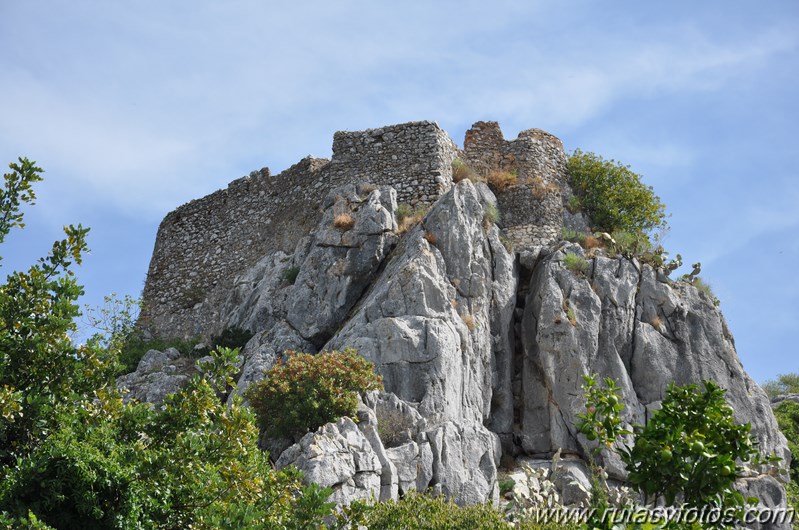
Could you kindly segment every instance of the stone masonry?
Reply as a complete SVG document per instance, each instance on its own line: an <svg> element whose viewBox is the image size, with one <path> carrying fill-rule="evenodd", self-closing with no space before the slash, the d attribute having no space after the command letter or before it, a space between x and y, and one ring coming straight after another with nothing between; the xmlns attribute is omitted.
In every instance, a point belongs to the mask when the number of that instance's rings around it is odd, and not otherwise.
<svg viewBox="0 0 799 530"><path fill-rule="evenodd" d="M334 135L331 160L308 157L275 176L266 167L230 183L227 188L181 206L166 216L159 228L143 294L143 307L139 327L160 338L188 338L220 332L219 311L236 277L263 257L278 250L291 254L299 242L319 222L321 201L331 189L342 184L363 182L394 187L398 201L414 207L428 207L452 186L452 161L459 156L483 176L492 169L512 169L518 172L518 184L497 195L501 218L499 225L517 250L545 244L558 238L562 224L561 188L567 186L566 161L561 141L538 128L524 131L513 141L505 141L497 122L478 122L467 132L463 152L435 122L420 121L355 132L338 132Z"/></svg>
<svg viewBox="0 0 799 530"><path fill-rule="evenodd" d="M495 170L516 171L519 183L496 195L501 215L500 226L516 248L545 245L559 238L563 224L562 194L569 185L566 170L566 158L561 140L541 129L530 129L521 132L515 140L506 141L497 122L476 122L466 134L463 155L464 161L477 172L484 175Z"/></svg>

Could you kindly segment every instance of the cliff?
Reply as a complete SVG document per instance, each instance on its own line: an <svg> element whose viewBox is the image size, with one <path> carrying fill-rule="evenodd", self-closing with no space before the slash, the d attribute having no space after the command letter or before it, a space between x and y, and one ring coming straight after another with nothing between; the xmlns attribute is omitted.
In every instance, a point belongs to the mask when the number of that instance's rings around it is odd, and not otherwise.
<svg viewBox="0 0 799 530"><path fill-rule="evenodd" d="M786 441L778 429L765 392L743 371L727 324L713 301L688 283L671 281L664 273L638 261L598 251L588 254L579 246L558 240L562 225L584 226L585 219L565 213L562 203L570 194L562 145L555 137L533 128L508 143L495 123L478 123L469 131L462 151L435 124L423 122L354 133L337 133L331 162L308 159L273 178L265 171L234 183L227 189L179 208L162 222L146 286L144 324L158 336L207 335L237 326L255 333L244 349L238 389L243 390L288 349L315 352L352 347L373 363L384 378L386 392L367 395L357 425L346 419L309 434L292 447L271 447L279 466L296 463L311 479L334 488L337 502L360 497L395 498L407 490L434 488L464 503L498 499L497 470L503 455L517 459L550 459L556 452L579 467L593 446L574 426L583 407L582 376L593 372L619 381L625 403L625 421L643 423L664 397L669 382L681 384L713 379L726 388L738 422L749 422L763 452L790 459ZM515 168L519 181L495 196L486 184L451 180L451 161L457 156L478 168ZM776 476L754 472L739 484L770 506L785 505L784 489ZM172 357L153 364L151 355L144 367L124 380L128 386L175 383ZM400 202L431 206L420 222L401 234L395 216ZM378 435L381 420L402 424L403 436L389 443ZM612 478L624 480L622 464L606 451L603 460ZM588 268L576 273L563 264L566 253L585 257ZM198 284L202 288L193 304L180 302L184 293ZM346 213L354 220L350 227L337 227L334 218ZM288 268L298 272L293 284L285 279ZM493 223L490 211L498 207L501 221Z"/></svg>

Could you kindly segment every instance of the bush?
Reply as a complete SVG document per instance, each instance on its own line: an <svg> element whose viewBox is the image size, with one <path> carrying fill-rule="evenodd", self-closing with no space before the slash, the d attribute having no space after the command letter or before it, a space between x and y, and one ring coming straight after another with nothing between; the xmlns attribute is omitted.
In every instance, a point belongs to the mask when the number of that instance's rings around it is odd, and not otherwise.
<svg viewBox="0 0 799 530"><path fill-rule="evenodd" d="M291 266L284 269L282 275L282 279L286 281L290 285L294 284L301 269L297 266Z"/></svg>
<svg viewBox="0 0 799 530"><path fill-rule="evenodd" d="M788 446L790 450L792 458L790 466L791 479L795 484L799 485L799 404L791 401L782 401L774 412L779 426L788 441Z"/></svg>
<svg viewBox="0 0 799 530"><path fill-rule="evenodd" d="M576 254L568 253L564 257L563 262L565 267L572 272L576 274L584 275L588 272L589 264L587 260L581 256Z"/></svg>
<svg viewBox="0 0 799 530"><path fill-rule="evenodd" d="M723 510L741 510L750 499L746 499L732 487L735 480L743 471L742 464L747 462L760 463L761 458L749 433L750 424L739 425L734 422L732 407L725 400L725 390L711 381L703 381L703 391L696 385L690 384L683 386L670 385L660 407L645 426L634 425L634 444L631 448L623 444L618 450L628 472L628 482L644 496L645 502L657 503L660 497L670 506L679 498L688 507L701 508L712 505ZM629 433L622 425L619 416L624 407L619 398L618 389L612 379L606 379L607 388L603 390L596 387L595 376L585 378L587 414L579 415L578 429L590 439L597 440L601 446L610 447L618 443L620 437Z"/></svg>
<svg viewBox="0 0 799 530"><path fill-rule="evenodd" d="M492 203L486 203L484 210L483 223L485 226L489 226L498 222L500 218L500 213L496 205Z"/></svg>
<svg viewBox="0 0 799 530"><path fill-rule="evenodd" d="M398 225L398 233L402 234L408 231L413 226L423 219L427 212L427 208L420 207L414 210L408 205L404 203L398 205L395 213Z"/></svg>
<svg viewBox="0 0 799 530"><path fill-rule="evenodd" d="M457 157L451 164L452 170L452 180L456 183L465 179L474 180L478 177L475 172L467 163Z"/></svg>
<svg viewBox="0 0 799 530"><path fill-rule="evenodd" d="M399 530L403 529L430 530L444 529L453 530L495 529L507 530L509 526L500 512L487 505L476 505L465 507L460 507L443 497L432 497L412 492L405 495L402 500L378 503L373 506L366 517L365 526L371 530Z"/></svg>
<svg viewBox="0 0 799 530"><path fill-rule="evenodd" d="M299 436L344 416L354 417L358 403L358 393L382 388L382 378L374 373L372 364L349 348L343 352L332 352L313 355L302 353L288 352L288 361L279 360L266 374L266 378L251 385L248 389L246 395L257 415L261 427L269 437L292 437Z"/></svg>
<svg viewBox="0 0 799 530"><path fill-rule="evenodd" d="M342 213L334 216L334 226L339 229L343 231L349 230L353 227L355 223L354 219L350 213Z"/></svg>
<svg viewBox="0 0 799 530"><path fill-rule="evenodd" d="M580 206L587 212L599 230L609 232L620 230L632 232L649 232L666 225L665 207L650 186L643 185L641 177L629 168L613 160L605 160L600 156L590 153L585 153L577 149L568 158L568 168L571 186L578 197Z"/></svg>
<svg viewBox="0 0 799 530"><path fill-rule="evenodd" d="M136 370L139 362L146 352L150 350L164 351L170 348L174 348L184 355L206 354L208 350L201 352L195 352L194 347L202 342L201 338L197 337L193 339L151 339L147 340L143 339L139 333L133 332L127 338L121 348L119 359L121 368L119 370L118 375L130 373Z"/></svg>

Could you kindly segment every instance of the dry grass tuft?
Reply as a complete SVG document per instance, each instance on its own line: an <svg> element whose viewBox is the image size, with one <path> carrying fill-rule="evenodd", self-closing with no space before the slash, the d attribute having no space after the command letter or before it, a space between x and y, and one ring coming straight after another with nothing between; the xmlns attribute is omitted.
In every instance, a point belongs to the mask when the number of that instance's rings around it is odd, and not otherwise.
<svg viewBox="0 0 799 530"><path fill-rule="evenodd" d="M334 226L339 229L345 231L349 230L353 227L355 223L354 219L350 213L342 213L334 216Z"/></svg>
<svg viewBox="0 0 799 530"><path fill-rule="evenodd" d="M515 171L499 170L491 170L486 177L488 183L496 192L501 192L518 183L518 175Z"/></svg>
<svg viewBox="0 0 799 530"><path fill-rule="evenodd" d="M457 183L465 179L473 180L478 177L475 172L467 163L460 159L456 158L451 164L452 170L452 178L453 182Z"/></svg>
<svg viewBox="0 0 799 530"><path fill-rule="evenodd" d="M473 316L469 314L462 314L464 315L460 315L462 320L470 331L473 331L476 327L476 322L474 316Z"/></svg>
<svg viewBox="0 0 799 530"><path fill-rule="evenodd" d="M592 235L588 235L583 242L582 245L584 249L589 250L599 248L605 247L602 241L596 237Z"/></svg>
<svg viewBox="0 0 799 530"><path fill-rule="evenodd" d="M659 329L660 329L663 324L663 323L659 316L656 316L651 319L650 323L654 328Z"/></svg>

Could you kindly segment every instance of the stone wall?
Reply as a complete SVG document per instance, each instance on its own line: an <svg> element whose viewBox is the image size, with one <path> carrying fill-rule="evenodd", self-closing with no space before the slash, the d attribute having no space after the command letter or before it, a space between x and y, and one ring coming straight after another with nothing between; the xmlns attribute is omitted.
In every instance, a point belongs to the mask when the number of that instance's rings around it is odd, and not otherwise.
<svg viewBox="0 0 799 530"><path fill-rule="evenodd" d="M530 129L521 132L515 140L506 141L497 122L476 122L466 134L462 159L479 174L486 175L493 170L517 171L518 183L497 194L498 203L501 216L499 224L505 234L518 249L547 244L559 239L563 222L563 195L568 192L568 182L566 166L566 158L561 141L553 135L539 129Z"/></svg>
<svg viewBox="0 0 799 530"><path fill-rule="evenodd" d="M347 182L367 182L390 185L398 190L398 202L406 202L414 206L431 204L451 186L451 163L459 151L454 143L436 123L423 121L355 132L339 132L334 135L332 160L308 157L274 177L266 168L229 183L227 188L183 205L167 215L159 228L143 294L143 309L139 324L155 336L166 338L188 338L218 332L218 312L237 276L253 265L263 256L276 250L292 253L299 240L319 222L319 204L332 187Z"/></svg>

